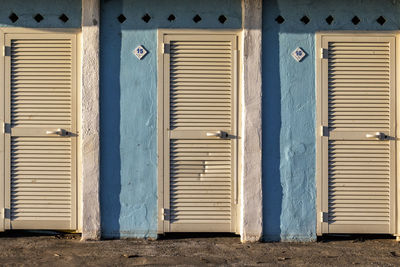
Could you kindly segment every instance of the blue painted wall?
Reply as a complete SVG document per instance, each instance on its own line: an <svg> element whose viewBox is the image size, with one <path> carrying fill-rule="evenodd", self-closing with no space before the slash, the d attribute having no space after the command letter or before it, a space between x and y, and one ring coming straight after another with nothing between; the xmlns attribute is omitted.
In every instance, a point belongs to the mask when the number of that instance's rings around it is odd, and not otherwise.
<svg viewBox="0 0 400 267"><path fill-rule="evenodd" d="M307 0L264 0L263 5L263 158L264 236L265 240L316 240L316 217L315 200L316 196L315 177L315 36L315 31L326 30L398 30L400 26L400 2L390 0L343 0L329 1ZM302 62L298 63L289 54L297 47L301 47L309 54ZM386 19L386 23L382 26L375 21L380 15ZM299 20L306 14L311 21L306 25ZM361 20L358 25L352 24L351 19L357 15ZM274 20L280 15L286 20L280 25ZM333 23L328 25L325 20L330 14L334 19Z"/></svg>
<svg viewBox="0 0 400 267"><path fill-rule="evenodd" d="M167 0L149 0L145 1L131 0L101 0L101 74L101 92L100 96L101 114L101 211L102 234L104 238L133 237L156 237L157 229L157 28L226 28L241 28L241 0ZM131 53L137 45L142 45L150 52L140 61ZM217 19L222 13L228 18L223 25ZM121 13L127 18L122 24L116 19ZM202 19L199 23L194 23L192 19L198 13ZM147 13L151 18L147 24L141 19ZM171 13L177 18L172 22L166 20Z"/></svg>
<svg viewBox="0 0 400 267"><path fill-rule="evenodd" d="M30 1L22 0L0 0L0 27L20 27L43 28L81 28L81 0L28 0ZM18 20L14 23L8 18L13 12L18 16ZM44 19L39 23L32 18L37 14L41 14ZM58 18L63 14L64 14L70 19L65 23Z"/></svg>

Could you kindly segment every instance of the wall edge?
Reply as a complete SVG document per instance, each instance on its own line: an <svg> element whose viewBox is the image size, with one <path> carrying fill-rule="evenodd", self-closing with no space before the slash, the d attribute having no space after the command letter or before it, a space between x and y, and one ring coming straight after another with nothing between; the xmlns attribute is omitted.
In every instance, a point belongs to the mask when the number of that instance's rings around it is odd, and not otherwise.
<svg viewBox="0 0 400 267"><path fill-rule="evenodd" d="M242 0L242 25L243 29L242 48L242 97L241 101L242 111L241 126L242 143L241 148L242 152L241 159L241 182L240 233L242 242L256 242L262 239L263 224L262 191L262 93L262 0Z"/></svg>
<svg viewBox="0 0 400 267"><path fill-rule="evenodd" d="M81 138L82 180L82 209L81 213L82 227L82 240L98 240L101 238L100 217L100 173L99 169L100 165L100 145L99 140L100 128L99 119L100 115L99 110L99 34L100 12L100 0L82 0L82 40L81 55L82 59L81 74L82 79L81 90L81 130L80 134Z"/></svg>

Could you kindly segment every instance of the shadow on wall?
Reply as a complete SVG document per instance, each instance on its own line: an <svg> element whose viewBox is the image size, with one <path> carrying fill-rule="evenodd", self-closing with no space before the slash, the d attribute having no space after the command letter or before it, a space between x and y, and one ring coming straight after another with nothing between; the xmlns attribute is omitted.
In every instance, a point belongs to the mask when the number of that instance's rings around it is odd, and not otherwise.
<svg viewBox="0 0 400 267"><path fill-rule="evenodd" d="M268 34L266 28L263 24L263 31L262 48L268 47L268 51L274 51L270 53L263 49L263 59L267 56L268 60L263 60L262 66L263 72L263 82L262 107L263 140L262 138L263 146L262 158L263 174L262 184L263 190L263 210L264 235L269 237L267 240L280 240L281 228L280 218L282 210L282 189L280 175L280 142L281 120L281 102L279 58L279 27L268 29ZM270 10L270 12L279 13L276 5L272 5L275 10ZM263 6L263 17L266 17L265 10Z"/></svg>
<svg viewBox="0 0 400 267"><path fill-rule="evenodd" d="M101 153L100 162L101 181L100 186L101 218L102 234L104 238L110 237L115 238L120 238L120 222L119 222L121 210L120 198L121 186L121 169L120 146L120 102L121 88L119 75L114 75L120 73L121 43L121 28L120 24L114 23L102 23L100 30L100 44L101 49L100 66L100 86L101 90L100 97L100 149ZM100 21L106 21L112 19L106 16L109 14L102 9ZM118 9L118 12L122 12L122 6L115 4L114 8ZM107 44L107 47L101 46L101 44ZM102 4L101 8L105 7ZM107 49L106 54L104 49Z"/></svg>

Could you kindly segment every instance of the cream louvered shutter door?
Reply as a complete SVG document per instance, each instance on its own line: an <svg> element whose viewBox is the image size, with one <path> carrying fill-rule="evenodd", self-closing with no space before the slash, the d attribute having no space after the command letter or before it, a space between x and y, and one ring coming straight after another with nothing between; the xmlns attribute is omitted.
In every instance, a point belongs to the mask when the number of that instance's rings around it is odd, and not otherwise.
<svg viewBox="0 0 400 267"><path fill-rule="evenodd" d="M6 227L10 229L76 229L76 121L75 117L76 99L76 35L64 33L56 34L46 34L5 34L6 57L5 61L6 101L9 105L6 111L6 122L8 126L6 137L6 180L7 188L6 202L9 210L6 220Z"/></svg>
<svg viewBox="0 0 400 267"><path fill-rule="evenodd" d="M322 41L325 57L322 64L323 125L327 127L327 137L323 144L323 184L324 188L323 197L323 208L327 215L322 216L327 227L323 227L327 233L394 233L394 216L395 140L395 78L395 37L381 36L356 36L324 36Z"/></svg>
<svg viewBox="0 0 400 267"><path fill-rule="evenodd" d="M222 35L201 34L197 35L168 35L163 38L168 51L164 55L164 88L166 103L166 108L164 117L165 129L165 175L166 179L164 191L169 193L165 203L166 211L165 218L167 222L165 231L178 232L232 232L236 231L235 216L236 180L236 78L236 63L237 37L233 35Z"/></svg>

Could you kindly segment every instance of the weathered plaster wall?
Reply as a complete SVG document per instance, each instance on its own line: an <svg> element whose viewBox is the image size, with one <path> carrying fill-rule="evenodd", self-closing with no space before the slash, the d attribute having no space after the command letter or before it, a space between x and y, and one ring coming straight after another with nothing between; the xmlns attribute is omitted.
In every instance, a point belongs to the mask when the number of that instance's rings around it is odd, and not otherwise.
<svg viewBox="0 0 400 267"><path fill-rule="evenodd" d="M241 27L241 0L201 0L174 0L170 1L156 0L143 1L133 0L116 0L112 1L102 0L101 5L101 26L100 41L101 45L100 66L100 95L101 117L100 121L101 135L101 212L102 236L107 238L126 237L156 237L157 231L157 44L157 28L223 28L228 29ZM137 45L142 45L150 52L140 61L131 53ZM152 19L146 24L141 18L148 12ZM228 18L224 25L217 19L222 13ZM122 24L116 19L121 13L127 18ZM192 19L198 13L202 19L199 23L194 23ZM171 13L177 18L172 22L166 20Z"/></svg>
<svg viewBox="0 0 400 267"><path fill-rule="evenodd" d="M252 242L259 241L262 237L263 220L262 211L262 141L262 79L262 0L243 0L242 5L243 23L241 68L242 72L241 100L240 101L242 110L241 123L241 141L242 150L240 162L241 162L241 203L240 201L241 218L240 223L241 229L240 233L242 242Z"/></svg>
<svg viewBox="0 0 400 267"><path fill-rule="evenodd" d="M307 0L264 0L263 5L263 157L264 239L269 240L316 240L316 217L315 200L316 196L315 179L315 51L314 40L316 31L325 30L398 30L400 25L400 1L392 0L377 1L371 0L345 0L329 1ZM309 54L302 62L298 63L289 55L296 47L301 47ZM385 17L386 23L382 26L375 21L380 15ZM306 14L311 21L306 25L299 20ZM361 20L358 25L352 24L351 19L357 15ZM280 15L286 20L280 25L274 20ZM335 20L329 26L325 20L331 14Z"/></svg>
<svg viewBox="0 0 400 267"><path fill-rule="evenodd" d="M81 94L81 144L82 180L82 206L81 210L82 226L82 240L96 240L100 239L100 205L99 201L100 181L99 167L100 160L99 135L99 52L100 0L82 0L82 32L81 36L82 48L82 64L81 75L82 79Z"/></svg>
<svg viewBox="0 0 400 267"><path fill-rule="evenodd" d="M28 0L30 1L22 0L15 0L11 1L7 0L0 0L0 27L6 27L10 26L17 27L51 28L62 28L66 27L71 28L81 28L81 0ZM18 20L13 24L9 18L9 17L13 12L18 16ZM36 14L41 14L44 18L40 23L36 22L33 18ZM61 14L64 14L70 19L65 23L59 19Z"/></svg>

